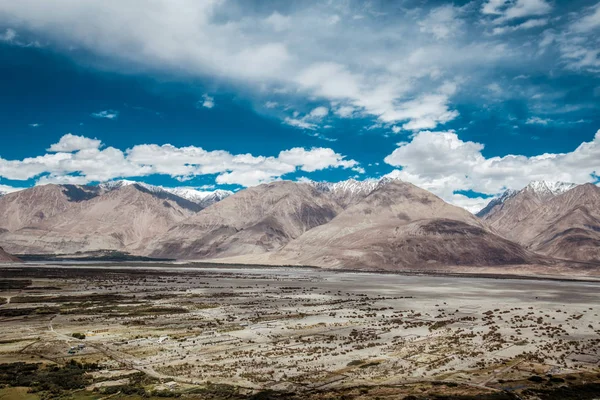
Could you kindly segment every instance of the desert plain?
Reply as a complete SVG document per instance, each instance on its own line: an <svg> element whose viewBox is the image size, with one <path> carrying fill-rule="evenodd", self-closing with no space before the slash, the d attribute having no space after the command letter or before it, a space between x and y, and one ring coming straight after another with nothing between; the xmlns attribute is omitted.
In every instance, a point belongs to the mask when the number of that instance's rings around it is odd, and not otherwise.
<svg viewBox="0 0 600 400"><path fill-rule="evenodd" d="M581 280L485 277L413 274L385 274L324 270L309 268L214 266L202 264L114 263L3 265L0 286L0 376L5 381L24 365L36 364L36 371L72 367L78 382L65 388L53 383L39 388L10 386L0 389L0 398L30 399L47 398L147 398L170 397L224 399L229 398L423 399L427 398L496 399L597 398L600 379L600 282L590 278Z"/></svg>

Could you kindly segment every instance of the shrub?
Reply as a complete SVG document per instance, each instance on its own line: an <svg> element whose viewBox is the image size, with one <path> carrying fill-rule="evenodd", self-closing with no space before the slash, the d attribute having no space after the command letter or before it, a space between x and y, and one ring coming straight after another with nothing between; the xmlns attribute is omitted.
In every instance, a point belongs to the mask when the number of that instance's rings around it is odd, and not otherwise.
<svg viewBox="0 0 600 400"><path fill-rule="evenodd" d="M532 382L539 383L546 381L542 377L535 375L528 378L528 380Z"/></svg>

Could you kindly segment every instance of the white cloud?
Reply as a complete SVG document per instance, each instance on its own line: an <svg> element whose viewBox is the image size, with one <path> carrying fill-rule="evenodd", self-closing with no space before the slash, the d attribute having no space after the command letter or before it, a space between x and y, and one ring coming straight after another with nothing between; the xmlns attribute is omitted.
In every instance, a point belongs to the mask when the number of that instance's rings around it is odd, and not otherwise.
<svg viewBox="0 0 600 400"><path fill-rule="evenodd" d="M72 152L81 150L98 149L101 145L101 141L97 139L92 139L81 136L75 135L70 133L61 137L58 143L52 144L46 151L53 152Z"/></svg>
<svg viewBox="0 0 600 400"><path fill-rule="evenodd" d="M431 34L437 39L441 40L450 38L457 35L461 30L465 22L460 17L460 8L449 5L444 5L439 7L432 9L424 19L419 22L420 31Z"/></svg>
<svg viewBox="0 0 600 400"><path fill-rule="evenodd" d="M341 17L338 15L332 15L327 19L327 23L330 25L334 25L341 21Z"/></svg>
<svg viewBox="0 0 600 400"><path fill-rule="evenodd" d="M401 128L405 130L417 131L427 129L432 129L456 118L460 114L454 110L450 110L448 104L450 95L439 93L437 94L425 94L404 103L396 111L385 113L379 117L386 122L407 121Z"/></svg>
<svg viewBox="0 0 600 400"><path fill-rule="evenodd" d="M505 7L508 2L507 0L487 0L487 1L483 3L481 13L485 14L499 15L502 14L501 8L502 9Z"/></svg>
<svg viewBox="0 0 600 400"><path fill-rule="evenodd" d="M515 3L505 10L504 15L506 19L512 19L543 15L550 13L553 7L545 0L516 0Z"/></svg>
<svg viewBox="0 0 600 400"><path fill-rule="evenodd" d="M589 9L589 12L584 15L573 23L571 26L572 29L577 32L589 32L600 28L600 3L599 3Z"/></svg>
<svg viewBox="0 0 600 400"><path fill-rule="evenodd" d="M279 32L289 29L291 26L291 20L289 16L285 16L276 11L264 20L267 25L271 27L274 31Z"/></svg>
<svg viewBox="0 0 600 400"><path fill-rule="evenodd" d="M316 132L315 133L310 135L319 139L330 142L335 142L339 139L328 137L320 133ZM323 127L326 128L327 126Z"/></svg>
<svg viewBox="0 0 600 400"><path fill-rule="evenodd" d="M403 104L414 99L419 91L435 91L440 76L454 76L458 66L466 66L465 75L491 60L501 58L506 52L497 50L495 43L473 46L468 37L439 47L431 44L431 35L452 37L460 23L458 19L450 20L454 12L451 8L441 8L426 15L444 26L418 25L412 13L387 20L380 18L385 13L376 5L353 4L349 2L314 2L291 8L284 14L263 8L245 12L246 2L234 5L222 0L179 0L176 5L170 0L157 0L142 8L133 0L91 0L83 2L72 0L21 0L0 3L0 22L12 22L16 28L38 35L57 49L75 48L92 52L102 60L102 66L127 71L141 67L148 70L226 81L261 96L266 91L313 100L336 101L345 108L331 111L339 116L353 116L355 110L363 116L377 119L403 109ZM352 19L356 15L364 15L363 19ZM340 45L341 37L347 45Z"/></svg>
<svg viewBox="0 0 600 400"><path fill-rule="evenodd" d="M334 113L338 116L344 118L348 118L353 116L356 111L357 111L355 107L349 106L341 106L335 110Z"/></svg>
<svg viewBox="0 0 600 400"><path fill-rule="evenodd" d="M312 130L316 130L317 129L317 125L313 123L307 122L305 119L291 118L288 117L284 119L284 123L288 125L302 129Z"/></svg>
<svg viewBox="0 0 600 400"><path fill-rule="evenodd" d="M553 121L552 119L542 118L534 116L527 119L526 124L530 124L547 125Z"/></svg>
<svg viewBox="0 0 600 400"><path fill-rule="evenodd" d="M329 148L294 148L280 152L277 156L255 156L251 154L232 154L223 150L207 151L199 147L191 146L179 148L171 145L141 144L124 151L111 147L101 148L102 144L99 140L68 134L47 149L50 153L41 156L16 160L5 160L0 157L0 176L12 180L25 180L37 178L39 183L74 183L81 184L127 177L140 177L156 174L167 175L182 181L201 175L216 175L216 182L249 186L278 179L287 174L300 170L307 172L312 172L329 168L342 168L347 169L360 167L357 162L349 159Z"/></svg>
<svg viewBox="0 0 600 400"><path fill-rule="evenodd" d="M520 189L525 186L532 180L557 180L578 183L593 182L593 175L600 170L600 129L590 142L584 142L573 151L566 153L547 153L534 156L510 155L486 158L482 153L484 146L479 143L461 140L454 131L437 132L425 131L417 133L410 142L402 142L394 152L385 158L385 163L403 169L394 171L393 176L415 184L439 195L447 201L451 202L461 200L455 196L455 191L468 190L489 195L496 195L507 188Z"/></svg>
<svg viewBox="0 0 600 400"><path fill-rule="evenodd" d="M265 103L265 107L271 109L276 108L278 105L278 103L274 101L268 101Z"/></svg>
<svg viewBox="0 0 600 400"><path fill-rule="evenodd" d="M312 172L325 169L332 167L352 168L359 164L353 160L344 160L345 157L328 148L314 148L308 151L302 148L293 148L293 149L280 152L278 159L282 162L300 167L301 170L307 172Z"/></svg>
<svg viewBox="0 0 600 400"><path fill-rule="evenodd" d="M312 118L317 119L321 119L325 117L329 114L329 111L327 107L320 106L315 108L309 113L309 117Z"/></svg>
<svg viewBox="0 0 600 400"><path fill-rule="evenodd" d="M0 184L0 195L11 193L18 191L25 189L23 188L13 187L11 186Z"/></svg>
<svg viewBox="0 0 600 400"><path fill-rule="evenodd" d="M15 30L8 28L10 29L6 29L6 30L4 33L0 34L0 41L5 42L12 42L17 36L17 34Z"/></svg>
<svg viewBox="0 0 600 400"><path fill-rule="evenodd" d="M42 124L38 123L32 123L28 125L31 126L29 127L36 128L42 126Z"/></svg>
<svg viewBox="0 0 600 400"><path fill-rule="evenodd" d="M198 104L205 108L212 109L215 105L214 98L208 95L209 94L205 94L201 97L203 97L203 100L199 101Z"/></svg>
<svg viewBox="0 0 600 400"><path fill-rule="evenodd" d="M277 101L303 109L308 102L332 103L330 114L344 118L356 116L378 120L365 123L407 124L405 129L436 129L456 116L453 99L460 92L481 87L506 66L515 69L532 66L536 61L530 47L481 34L493 19L520 24L518 30L541 25L551 3L540 0L488 0L481 11L490 16L488 23L472 20L473 6L455 7L448 5L436 7L425 1L419 10L392 10L383 2L366 3L349 1L302 2L302 7L286 7L277 11L268 7L255 7L243 1L207 0L154 0L145 8L134 0L20 0L0 2L0 23L42 38L57 51L73 48L92 53L102 66L120 71L138 70L164 72L169 76L216 81L254 98L256 104L264 104L266 93L278 95ZM444 94L437 93L441 82L458 76L470 77L454 93ZM582 65L592 67L596 62L593 53L577 51L568 53ZM434 103L420 104L433 98L417 99L424 94L441 95ZM408 108L433 108L425 117L419 117L421 111ZM381 18L388 11L394 18Z"/></svg>
<svg viewBox="0 0 600 400"><path fill-rule="evenodd" d="M512 32L546 26L549 22L549 20L545 18L538 19L531 19L518 25L510 26L495 27L492 31L492 35L498 35L510 32Z"/></svg>
<svg viewBox="0 0 600 400"><path fill-rule="evenodd" d="M534 16L546 15L552 11L552 6L545 0L488 0L482 5L482 14L493 15L498 17L493 21L498 24L506 22L514 19L523 18Z"/></svg>
<svg viewBox="0 0 600 400"><path fill-rule="evenodd" d="M458 194L454 193L447 201L452 204L461 207L474 214L482 210L492 199L488 197L469 197L462 194Z"/></svg>
<svg viewBox="0 0 600 400"><path fill-rule="evenodd" d="M313 109L307 114L300 118L300 113L296 111L293 112L293 118L286 117L283 122L288 125L302 129L309 130L316 130L318 127L317 123L322 121L329 113L329 109L326 107L320 106ZM314 135L315 136L320 137L319 133Z"/></svg>
<svg viewBox="0 0 600 400"><path fill-rule="evenodd" d="M91 114L92 117L97 118L102 118L112 120L118 118L119 112L114 110L106 110L97 112Z"/></svg>
<svg viewBox="0 0 600 400"><path fill-rule="evenodd" d="M402 129L400 127L396 126L392 126L392 131L394 134L398 134Z"/></svg>

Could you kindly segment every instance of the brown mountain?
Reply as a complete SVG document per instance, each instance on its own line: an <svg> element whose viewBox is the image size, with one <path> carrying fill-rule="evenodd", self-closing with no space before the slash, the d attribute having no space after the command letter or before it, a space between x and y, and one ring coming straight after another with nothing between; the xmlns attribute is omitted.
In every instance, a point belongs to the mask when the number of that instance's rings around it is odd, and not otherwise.
<svg viewBox="0 0 600 400"><path fill-rule="evenodd" d="M18 230L1 234L0 239L7 250L15 254L24 253L69 253L99 250L118 250L138 253L143 251L148 241L165 232L172 226L189 217L199 210L198 205L174 195L163 192L154 193L141 185L129 185L114 189L90 199L71 204L62 212ZM52 188L51 193L56 194L56 190ZM62 200L61 195L56 197Z"/></svg>
<svg viewBox="0 0 600 400"><path fill-rule="evenodd" d="M300 264L330 267L383 269L412 268L454 265L474 265L489 266L509 264L524 264L542 261L537 256L518 245L489 232L477 218L463 209L450 205L431 193L406 182L392 181L379 187L359 203L342 212L329 223L313 229L291 242L272 258L270 262Z"/></svg>
<svg viewBox="0 0 600 400"><path fill-rule="evenodd" d="M4 251L2 247L0 247L0 263L7 263L23 262L18 258L13 256Z"/></svg>
<svg viewBox="0 0 600 400"><path fill-rule="evenodd" d="M281 181L245 189L203 210L194 216L180 223L150 243L148 250L149 254L155 257L171 257L191 259L209 258L262 253L278 250L290 241L300 236L314 227L327 223L343 210L340 205L325 193L308 184Z"/></svg>
<svg viewBox="0 0 600 400"><path fill-rule="evenodd" d="M49 184L7 194L0 198L0 230L6 230L13 231L27 226L34 225L63 212L83 201L96 197L99 193L99 188L91 186L65 185L59 185Z"/></svg>
<svg viewBox="0 0 600 400"><path fill-rule="evenodd" d="M524 245L536 251L553 257L583 261L591 261L600 262L600 188L592 184L585 184L576 187L551 199L533 211L514 228L511 235Z"/></svg>
<svg viewBox="0 0 600 400"><path fill-rule="evenodd" d="M521 190L517 191L508 190L501 197L490 202L487 207L480 211L477 216L483 219L492 230L511 240L519 240L518 236L516 236L515 229L528 215L553 198L576 186L570 183L556 182L534 181Z"/></svg>

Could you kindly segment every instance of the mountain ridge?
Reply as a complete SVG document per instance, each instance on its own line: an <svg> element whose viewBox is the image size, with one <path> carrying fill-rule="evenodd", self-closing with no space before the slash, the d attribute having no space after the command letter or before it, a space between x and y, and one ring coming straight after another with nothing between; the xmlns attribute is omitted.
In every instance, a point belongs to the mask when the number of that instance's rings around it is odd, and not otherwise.
<svg viewBox="0 0 600 400"><path fill-rule="evenodd" d="M179 193L197 197L192 201L162 187L126 180L113 181L95 186L63 185L40 186L0 197L0 215L6 216L0 223L0 243L8 252L20 254L70 254L79 252L116 251L155 258L198 260L236 258L261 260L267 263L394 270L398 268L483 265L546 265L551 258L598 262L594 248L599 242L600 223L597 215L600 205L596 186L533 182L519 191L508 191L488 205L488 211L480 218L461 208L449 204L430 192L398 179L383 178L360 181L352 179L336 183L278 181L249 188L234 193L204 192L186 188ZM548 218L532 213L543 206ZM214 202L204 207L201 203L215 194ZM585 249L586 257L575 254L578 248Z"/></svg>

